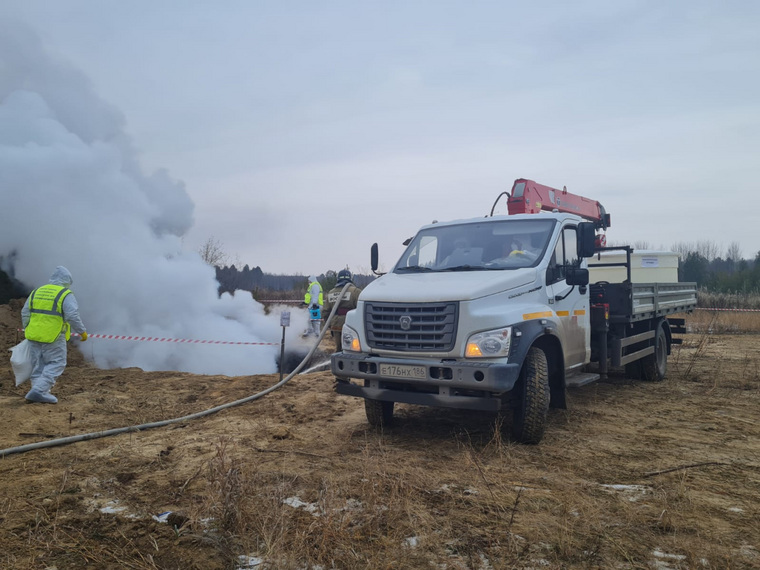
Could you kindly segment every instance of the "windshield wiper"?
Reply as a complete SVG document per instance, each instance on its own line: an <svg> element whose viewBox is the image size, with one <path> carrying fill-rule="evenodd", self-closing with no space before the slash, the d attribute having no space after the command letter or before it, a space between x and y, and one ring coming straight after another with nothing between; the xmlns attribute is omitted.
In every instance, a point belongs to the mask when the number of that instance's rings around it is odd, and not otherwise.
<svg viewBox="0 0 760 570"><path fill-rule="evenodd" d="M487 270L491 269L480 265L477 266L465 264L467 265L461 265L443 268L438 271L476 271Z"/></svg>
<svg viewBox="0 0 760 570"><path fill-rule="evenodd" d="M416 265L411 266L401 267L396 269L397 272L429 272L436 271L429 267Z"/></svg>

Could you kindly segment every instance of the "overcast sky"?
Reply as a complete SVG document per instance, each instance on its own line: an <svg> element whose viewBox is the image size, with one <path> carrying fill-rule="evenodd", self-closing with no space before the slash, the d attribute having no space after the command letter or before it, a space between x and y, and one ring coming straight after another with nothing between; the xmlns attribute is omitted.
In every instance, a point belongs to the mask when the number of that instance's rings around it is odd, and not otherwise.
<svg viewBox="0 0 760 570"><path fill-rule="evenodd" d="M184 186L194 205L194 226L184 235L183 248L194 251L213 236L233 260L274 273L321 273L346 266L357 272L369 272L369 248L379 241L383 267L389 268L403 249L400 243L429 221L486 215L499 194L521 176L599 200L613 217L607 239L668 248L677 242L713 241L724 249L737 241L745 258L760 251L760 217L756 201L760 188L760 1L667 1L490 2L464 1L375 2L83 0L2 0L0 15L28 25L51 56L77 69L90 80L94 92L120 112L142 168L147 174L161 168Z"/></svg>

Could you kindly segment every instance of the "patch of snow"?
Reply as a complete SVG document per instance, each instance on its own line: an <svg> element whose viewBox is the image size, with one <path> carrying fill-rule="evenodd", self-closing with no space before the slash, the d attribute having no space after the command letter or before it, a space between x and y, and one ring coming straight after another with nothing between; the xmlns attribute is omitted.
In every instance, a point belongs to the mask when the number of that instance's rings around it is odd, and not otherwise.
<svg viewBox="0 0 760 570"><path fill-rule="evenodd" d="M263 564L264 560L260 558L255 556L245 555L239 555L238 558L239 564L236 570L249 570L254 569L258 567Z"/></svg>
<svg viewBox="0 0 760 570"><path fill-rule="evenodd" d="M677 561L685 560L687 556L683 555L666 553L658 549L653 550L653 555L658 558L666 559L679 560Z"/></svg>
<svg viewBox="0 0 760 570"><path fill-rule="evenodd" d="M294 508L302 508L314 516L319 516L322 514L318 505L314 503L308 503L304 502L297 497L290 497L283 500L283 503L288 505Z"/></svg>
<svg viewBox="0 0 760 570"><path fill-rule="evenodd" d="M121 506L117 506L119 501L115 500L110 500L102 507L99 508L100 512L104 513L115 514L126 510L126 507Z"/></svg>
<svg viewBox="0 0 760 570"><path fill-rule="evenodd" d="M350 498L346 500L346 505L340 510L345 511L353 511L362 510L363 506L362 502L354 498Z"/></svg>
<svg viewBox="0 0 760 570"><path fill-rule="evenodd" d="M685 555L665 553L659 549L655 549L652 553L656 560L653 561L653 567L657 570L673 570L675 567L671 565L671 562L680 562L686 559Z"/></svg>
<svg viewBox="0 0 760 570"><path fill-rule="evenodd" d="M632 502L638 501L641 496L648 494L651 490L650 486L640 485L607 484L601 484L600 487L606 490L613 491L619 491L628 496L628 500Z"/></svg>
<svg viewBox="0 0 760 570"><path fill-rule="evenodd" d="M438 490L432 492L456 492L461 490L462 494L467 495L479 495L479 490L472 488L462 488L454 484L443 484Z"/></svg>

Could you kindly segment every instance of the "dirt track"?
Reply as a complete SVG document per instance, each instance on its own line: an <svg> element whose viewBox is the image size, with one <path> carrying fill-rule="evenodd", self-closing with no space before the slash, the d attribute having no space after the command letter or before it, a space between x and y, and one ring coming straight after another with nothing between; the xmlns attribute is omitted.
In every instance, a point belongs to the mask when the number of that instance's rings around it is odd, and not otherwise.
<svg viewBox="0 0 760 570"><path fill-rule="evenodd" d="M671 356L668 380L657 385L618 378L570 391L567 411L552 411L546 438L539 446L521 446L502 438L490 415L401 406L395 427L380 434L368 428L360 400L334 395L329 372L302 375L263 399L189 423L17 454L0 459L0 568L242 568L241 554L261 557L261 568L670 568L760 568L760 379L757 336L692 336ZM55 390L59 405L24 404L24 387L15 387L7 357L0 369L0 448L182 416L252 394L277 382L278 375L235 378L125 369L95 370L73 349L67 369ZM15 344L18 308L0 304L0 341L6 349ZM153 517L171 511L169 523Z"/></svg>

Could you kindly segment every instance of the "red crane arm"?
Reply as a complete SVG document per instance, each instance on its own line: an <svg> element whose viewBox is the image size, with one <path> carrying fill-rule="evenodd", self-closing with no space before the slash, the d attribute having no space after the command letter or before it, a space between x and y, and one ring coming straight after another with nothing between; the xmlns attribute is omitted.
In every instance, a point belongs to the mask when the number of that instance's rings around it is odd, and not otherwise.
<svg viewBox="0 0 760 570"><path fill-rule="evenodd" d="M555 211L575 214L585 219L597 223L597 227L605 229L610 226L610 216L599 202L567 192L566 188L559 190L539 184L531 180L523 179L517 179L514 183L511 194L508 200L508 211L510 215L525 213L537 213L541 211Z"/></svg>

